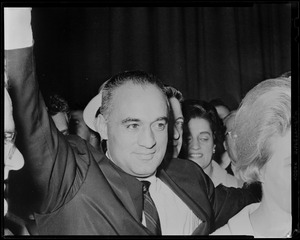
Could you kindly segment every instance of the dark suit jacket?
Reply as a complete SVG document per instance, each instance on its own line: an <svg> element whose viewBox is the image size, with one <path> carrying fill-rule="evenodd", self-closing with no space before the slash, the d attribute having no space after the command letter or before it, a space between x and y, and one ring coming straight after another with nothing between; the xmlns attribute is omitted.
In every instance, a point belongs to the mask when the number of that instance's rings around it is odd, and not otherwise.
<svg viewBox="0 0 300 240"><path fill-rule="evenodd" d="M63 136L56 128L48 114L36 80L33 52L33 48L25 48L23 49L6 51L7 70L11 85L10 94L12 98L14 117L18 133L17 145L22 153L34 179L37 191L37 197L41 203L35 214L38 233L45 235L83 235L87 234L94 235L110 234L131 235L147 235L151 233L141 224L141 197L142 191L138 181L113 165L102 152L96 150L86 142L77 136ZM244 206L257 200L247 191L239 189L219 187L215 189L213 184L207 175L197 165L190 161L176 159L170 161L166 166L158 169L157 176L173 190L203 222L193 233L198 234L208 234L217 227L221 226Z"/></svg>

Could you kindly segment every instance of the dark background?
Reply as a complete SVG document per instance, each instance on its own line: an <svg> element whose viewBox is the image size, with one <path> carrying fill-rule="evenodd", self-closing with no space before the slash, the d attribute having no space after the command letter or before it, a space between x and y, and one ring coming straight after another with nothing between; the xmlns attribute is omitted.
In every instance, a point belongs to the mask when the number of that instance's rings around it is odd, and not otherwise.
<svg viewBox="0 0 300 240"><path fill-rule="evenodd" d="M184 6L185 7L153 6L129 7L107 6L86 7L80 6L37 7L32 10L32 21L35 44L35 52L38 78L45 98L53 92L57 92L67 99L72 108L83 108L93 96L97 94L99 86L107 79L116 73L126 70L145 70L158 76L162 81L179 89L183 94L185 98L196 98L206 100L221 97L232 109L236 108L247 91L259 82L265 79L274 77L291 70L292 26L292 2L282 3L223 4Z"/></svg>

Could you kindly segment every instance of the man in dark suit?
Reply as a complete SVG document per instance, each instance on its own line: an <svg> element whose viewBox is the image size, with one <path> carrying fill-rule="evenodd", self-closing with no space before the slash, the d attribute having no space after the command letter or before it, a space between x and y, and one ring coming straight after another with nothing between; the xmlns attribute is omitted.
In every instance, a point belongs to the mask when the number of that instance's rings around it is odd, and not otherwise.
<svg viewBox="0 0 300 240"><path fill-rule="evenodd" d="M150 182L150 193L157 209L160 220L161 234L197 234L206 235L224 224L244 206L258 200L248 190L219 187L217 189L202 169L192 162L175 159L162 164L167 146L168 134L169 104L161 83L156 77L141 71L128 72L117 74L106 83L103 92L100 113L96 119L96 129L107 142L107 151L104 155L78 136L64 136L57 129L48 113L35 76L33 46L5 51L8 75L11 87L10 91L14 108L14 117L19 135L18 144L30 169L36 185L37 198L41 203L35 214L38 233L42 235L148 235L153 234L148 228L147 213L143 206L143 179ZM28 28L31 22L22 20L17 23L23 30ZM24 32L21 37L15 24L13 38L24 38Z"/></svg>

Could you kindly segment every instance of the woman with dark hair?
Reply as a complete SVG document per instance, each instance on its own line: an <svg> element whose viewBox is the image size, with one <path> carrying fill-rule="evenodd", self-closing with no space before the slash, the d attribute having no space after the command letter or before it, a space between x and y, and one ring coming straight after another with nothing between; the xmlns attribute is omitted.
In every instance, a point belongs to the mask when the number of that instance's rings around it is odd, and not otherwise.
<svg viewBox="0 0 300 240"><path fill-rule="evenodd" d="M183 145L180 157L184 159L188 159L197 163L212 180L215 186L222 184L228 187L242 187L238 180L234 176L230 175L218 164L224 151L224 147L223 145L225 128L221 120L218 116L217 112L214 106L205 101L191 99L183 102L182 106L183 114L185 121L183 131Z"/></svg>

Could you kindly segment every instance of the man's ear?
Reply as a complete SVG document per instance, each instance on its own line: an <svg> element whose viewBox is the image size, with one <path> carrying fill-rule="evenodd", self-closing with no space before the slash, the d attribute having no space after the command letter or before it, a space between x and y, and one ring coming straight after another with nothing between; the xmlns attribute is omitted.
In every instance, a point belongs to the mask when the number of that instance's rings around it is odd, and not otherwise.
<svg viewBox="0 0 300 240"><path fill-rule="evenodd" d="M102 114L98 114L97 118L95 120L95 127L97 131L100 135L101 139L105 139L106 140L108 139L107 134L107 122L106 120Z"/></svg>

